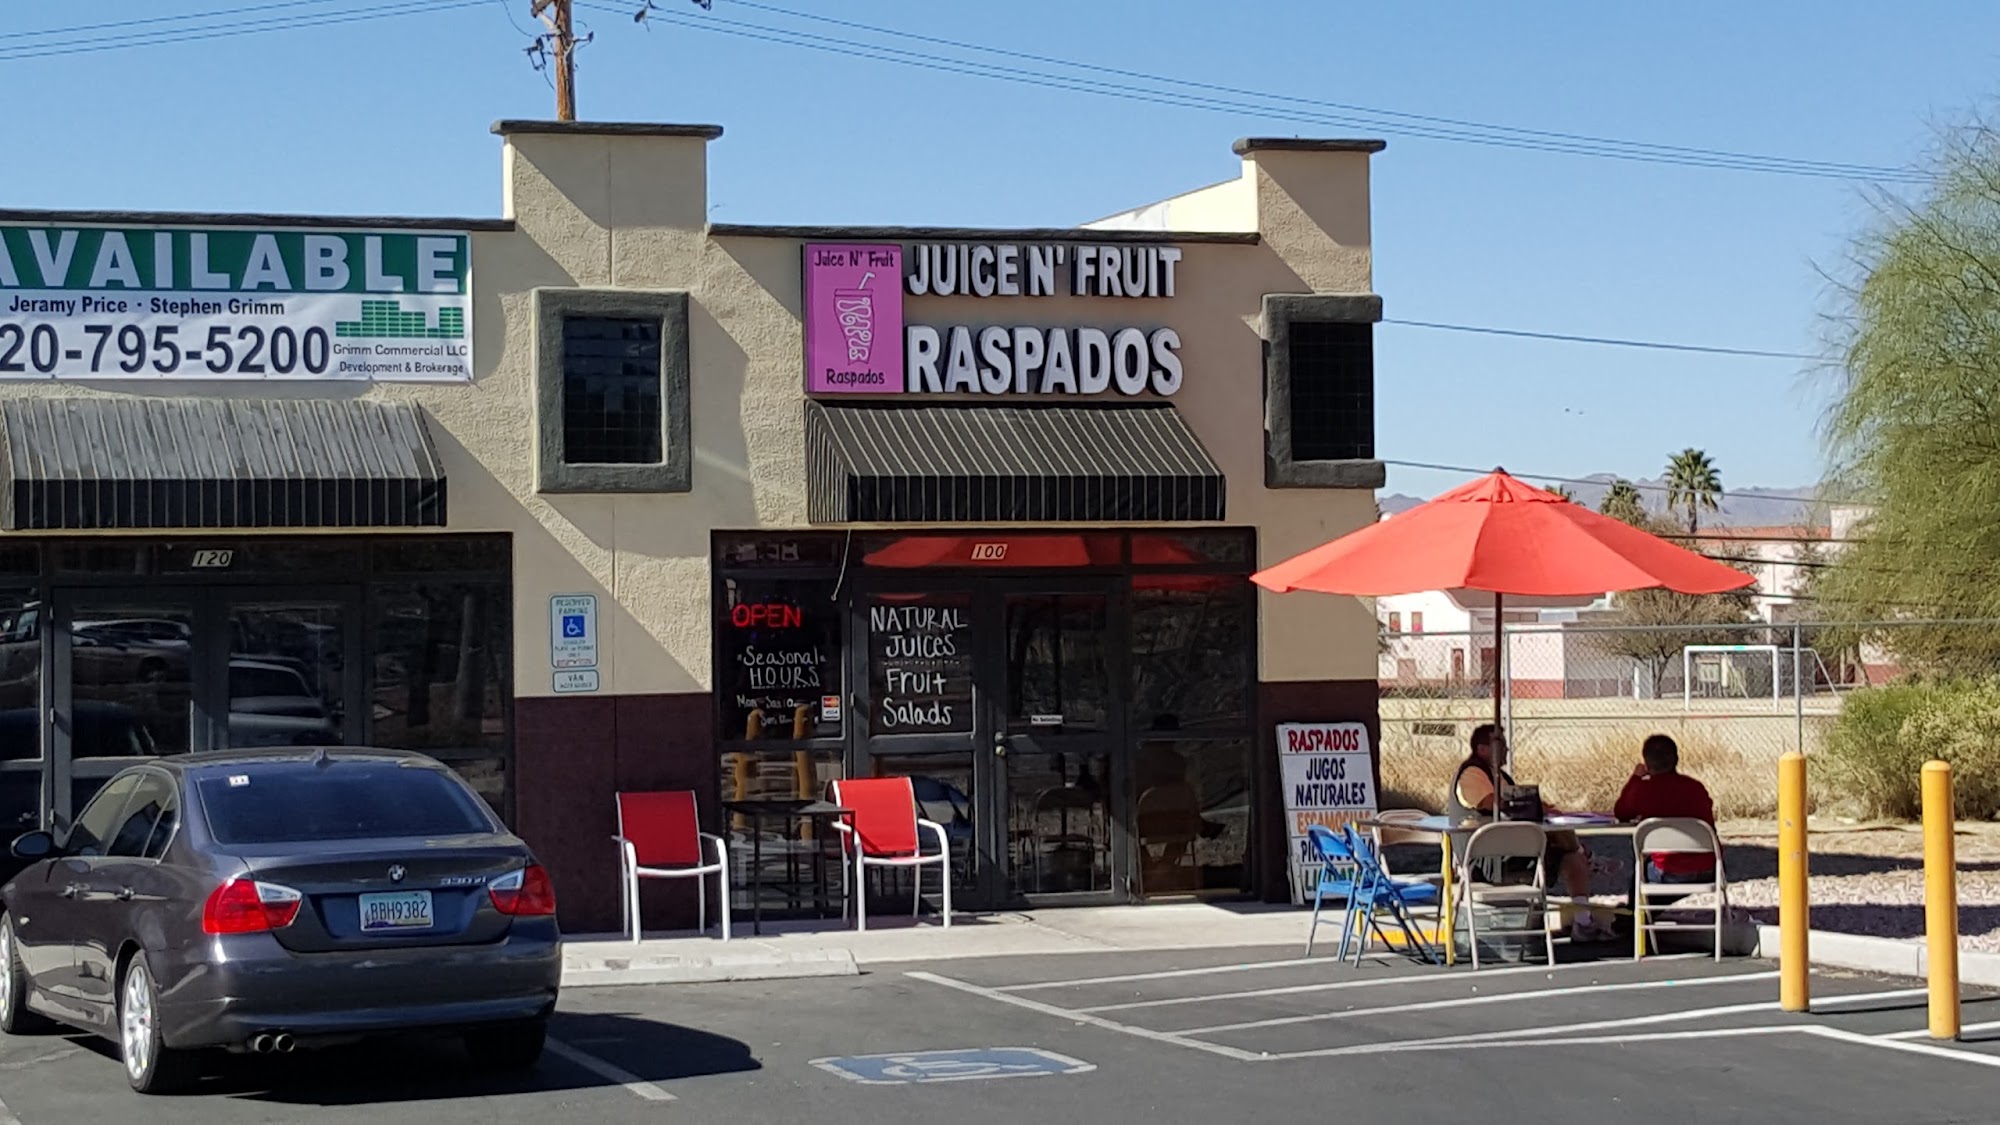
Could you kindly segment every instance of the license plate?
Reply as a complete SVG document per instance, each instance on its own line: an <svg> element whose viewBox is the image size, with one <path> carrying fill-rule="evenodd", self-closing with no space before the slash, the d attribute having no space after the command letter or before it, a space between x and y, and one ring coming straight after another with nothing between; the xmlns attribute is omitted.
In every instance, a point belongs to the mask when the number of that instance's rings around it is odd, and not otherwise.
<svg viewBox="0 0 2000 1125"><path fill-rule="evenodd" d="M433 926L433 901L430 891L365 894L359 895L359 909L362 932L367 933L427 929Z"/></svg>

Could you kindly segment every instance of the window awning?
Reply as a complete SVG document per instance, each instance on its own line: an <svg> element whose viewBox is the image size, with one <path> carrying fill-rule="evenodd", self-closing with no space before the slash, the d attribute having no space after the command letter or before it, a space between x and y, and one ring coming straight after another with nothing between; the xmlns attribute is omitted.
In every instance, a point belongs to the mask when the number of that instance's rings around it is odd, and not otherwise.
<svg viewBox="0 0 2000 1125"><path fill-rule="evenodd" d="M123 397L10 399L0 403L0 438L4 438L7 487L0 494L0 529L13 530L408 527L444 526L446 490L442 468L419 409L407 404L318 399L225 400Z"/></svg>
<svg viewBox="0 0 2000 1125"><path fill-rule="evenodd" d="M853 406L806 402L806 437L809 479L808 515L811 522L1138 522L1213 521L1224 519L1225 485L1223 474L1172 406Z"/></svg>

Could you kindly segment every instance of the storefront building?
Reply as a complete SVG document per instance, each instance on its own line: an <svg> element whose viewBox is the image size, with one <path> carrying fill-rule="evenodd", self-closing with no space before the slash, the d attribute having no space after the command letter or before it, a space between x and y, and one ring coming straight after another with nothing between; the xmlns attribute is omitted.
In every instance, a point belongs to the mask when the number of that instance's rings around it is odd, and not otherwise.
<svg viewBox="0 0 2000 1125"><path fill-rule="evenodd" d="M572 932L616 927L615 792L691 787L713 827L738 830L721 801L814 795L838 777L905 773L951 837L962 905L1126 901L1195 894L1282 896L1285 840L1273 731L1287 721L1375 721L1375 620L1356 600L1260 595L1250 571L1374 520L1375 455L1368 161L1380 142L1248 139L1231 180L1073 229L1017 230L719 225L708 222L709 127L503 122L504 218L472 220L0 211L0 647L0 825L64 824L131 757L232 746L358 743L419 748L459 768L552 868ZM692 914L689 887L648 897L649 925Z"/></svg>

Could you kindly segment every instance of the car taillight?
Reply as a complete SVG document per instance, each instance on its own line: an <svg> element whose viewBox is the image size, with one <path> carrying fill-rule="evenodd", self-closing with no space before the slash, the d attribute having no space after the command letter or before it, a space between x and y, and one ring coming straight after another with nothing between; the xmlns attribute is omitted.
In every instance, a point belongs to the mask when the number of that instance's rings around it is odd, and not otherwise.
<svg viewBox="0 0 2000 1125"><path fill-rule="evenodd" d="M301 909L303 898L302 893L289 887L243 879L233 879L218 887L206 900L203 911L203 929L206 934L232 934L265 932L285 928L292 924Z"/></svg>
<svg viewBox="0 0 2000 1125"><path fill-rule="evenodd" d="M556 900L552 883L545 869L539 865L531 865L523 869L498 877L488 884L489 895L494 906L501 914L512 916L548 916L556 914Z"/></svg>

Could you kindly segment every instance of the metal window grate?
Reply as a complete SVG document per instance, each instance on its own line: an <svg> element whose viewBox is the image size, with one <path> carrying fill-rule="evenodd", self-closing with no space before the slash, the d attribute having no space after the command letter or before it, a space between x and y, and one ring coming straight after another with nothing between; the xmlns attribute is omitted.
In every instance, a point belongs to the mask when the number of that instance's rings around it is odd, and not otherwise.
<svg viewBox="0 0 2000 1125"><path fill-rule="evenodd" d="M563 461L570 464L660 464L663 459L663 390L661 325L656 319L570 316L563 318Z"/></svg>
<svg viewBox="0 0 2000 1125"><path fill-rule="evenodd" d="M1374 427L1372 325L1360 323L1294 321L1290 325L1290 397L1293 461L1374 459Z"/></svg>

